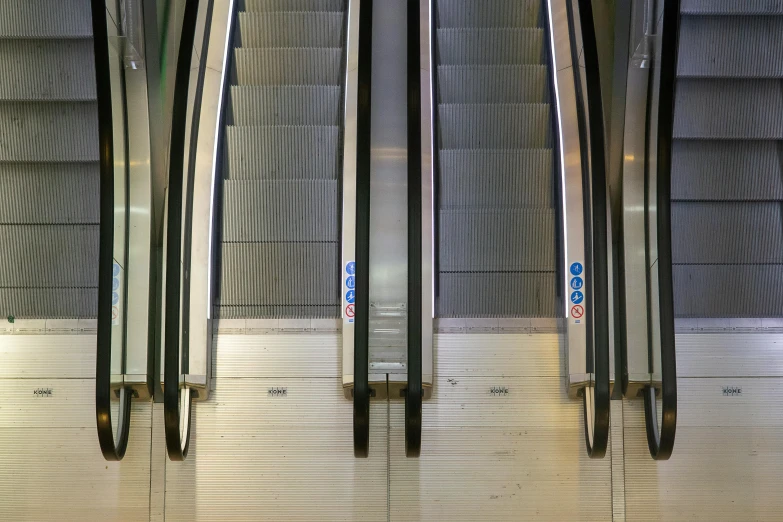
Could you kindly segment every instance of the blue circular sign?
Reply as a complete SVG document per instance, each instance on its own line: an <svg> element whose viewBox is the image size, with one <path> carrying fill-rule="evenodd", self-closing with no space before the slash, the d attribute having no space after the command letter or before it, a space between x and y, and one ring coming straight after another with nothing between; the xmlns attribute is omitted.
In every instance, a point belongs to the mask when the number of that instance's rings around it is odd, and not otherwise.
<svg viewBox="0 0 783 522"><path fill-rule="evenodd" d="M354 289L355 287L355 276L348 276L345 281L347 289Z"/></svg>
<svg viewBox="0 0 783 522"><path fill-rule="evenodd" d="M119 288L120 284L120 283L119 279L115 277L113 280L112 288L113 290L117 290Z"/></svg>
<svg viewBox="0 0 783 522"><path fill-rule="evenodd" d="M580 277L573 277L570 282L570 285L572 289L576 290L580 290L583 286L583 279Z"/></svg>
<svg viewBox="0 0 783 522"><path fill-rule="evenodd" d="M573 276L577 276L581 275L583 271L583 267L582 264L577 262L578 263L573 263L570 267L570 271Z"/></svg>
<svg viewBox="0 0 783 522"><path fill-rule="evenodd" d="M356 269L355 263L356 262L352 261L346 264L346 273L349 275L355 275Z"/></svg>
<svg viewBox="0 0 783 522"><path fill-rule="evenodd" d="M119 295L117 292L113 292L112 295L112 303L113 305L117 305L119 301Z"/></svg>
<svg viewBox="0 0 783 522"><path fill-rule="evenodd" d="M120 272L120 268L119 264L115 262L113 265L113 276L116 277L118 276Z"/></svg>
<svg viewBox="0 0 783 522"><path fill-rule="evenodd" d="M355 300L355 291L353 290L348 290L346 293L346 300L348 304L354 304Z"/></svg>
<svg viewBox="0 0 783 522"><path fill-rule="evenodd" d="M584 299L584 294L580 291L574 291L573 293L572 291L570 298L572 303L575 304L581 304Z"/></svg>

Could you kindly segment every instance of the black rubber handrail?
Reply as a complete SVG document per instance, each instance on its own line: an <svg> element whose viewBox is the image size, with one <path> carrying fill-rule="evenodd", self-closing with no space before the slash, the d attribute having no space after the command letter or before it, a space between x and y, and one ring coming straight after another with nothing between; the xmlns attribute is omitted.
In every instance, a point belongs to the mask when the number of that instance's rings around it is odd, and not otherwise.
<svg viewBox="0 0 783 522"><path fill-rule="evenodd" d="M587 107L589 115L588 121L584 123L589 131L589 136L592 182L585 196L592 194L590 201L592 228L592 244L585 250L592 253L592 267L587 290L592 293L592 311L593 367L595 378L593 393L593 414L591 419L587 389L583 396L583 411L585 419L585 438L588 455L592 458L600 458L605 455L608 444L610 421L609 304L607 217L606 168L603 104L601 88L597 45L591 0L578 0L582 38ZM578 63L577 46L572 46L574 64ZM590 436L590 423L592 423L592 443ZM577 92L582 90L577 79ZM586 146L583 138L582 147Z"/></svg>
<svg viewBox="0 0 783 522"><path fill-rule="evenodd" d="M655 388L649 385L644 392L645 420L649 451L654 460L667 460L673 452L676 429L677 407L676 358L675 349L671 225L671 180L672 148L679 35L680 0L665 0L661 47L657 142L657 232L661 375L662 421L659 429L657 414Z"/></svg>
<svg viewBox="0 0 783 522"><path fill-rule="evenodd" d="M179 385L180 375L188 373L186 320L183 316L183 327L180 329L181 305L181 288L189 282L180 283L181 274L184 161L186 146L188 95L192 55L196 29L199 0L186 0L178 56L175 80L170 147L167 220L165 309L164 360L164 429L169 459L176 461L184 460L188 452L190 436L190 410L192 406L192 393L188 388L183 391L184 412L180 412L180 400ZM182 329L182 360L180 362L180 335Z"/></svg>
<svg viewBox="0 0 783 522"><path fill-rule="evenodd" d="M365 458L369 456L369 436L370 402L368 341L369 327L370 214L371 124L372 27L373 0L364 0L361 4L359 17L357 117L356 162L356 212L355 255L356 271L354 341L354 376L353 405L354 453L356 457Z"/></svg>
<svg viewBox="0 0 783 522"><path fill-rule="evenodd" d="M96 421L100 447L105 460L118 461L123 458L127 448L130 424L130 411L132 391L124 387L120 389L118 428L118 437L115 442L111 411L112 305L114 222L114 178L115 174L111 76L107 27L106 8L104 0L91 0L98 120L100 184L100 203L98 291L96 372Z"/></svg>
<svg viewBox="0 0 783 522"><path fill-rule="evenodd" d="M421 160L422 156L421 109L420 4L419 0L408 0L407 11L407 73L408 139L408 293L407 385L405 393L405 440L407 457L419 457L421 448L423 386L422 381L422 194L422 175Z"/></svg>

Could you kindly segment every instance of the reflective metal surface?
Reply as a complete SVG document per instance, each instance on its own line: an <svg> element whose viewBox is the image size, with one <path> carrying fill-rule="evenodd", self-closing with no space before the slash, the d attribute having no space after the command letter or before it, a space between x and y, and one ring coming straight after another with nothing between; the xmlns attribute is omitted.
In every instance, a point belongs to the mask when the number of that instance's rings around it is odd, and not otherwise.
<svg viewBox="0 0 783 522"><path fill-rule="evenodd" d="M340 267L341 280L342 354L342 381L347 399L352 397L350 388L353 384L354 364L354 321L350 311L346 296L348 291L346 269L349 263L355 262L356 208L356 161L343 161L342 184L342 261ZM343 158L356 158L357 136L358 55L360 0L350 0L348 10L347 40L346 44L347 62L345 80L343 154Z"/></svg>
<svg viewBox="0 0 783 522"><path fill-rule="evenodd" d="M566 3L549 0L547 4L548 9L551 52L554 73L553 85L556 101L556 131L558 144L562 194L561 211L564 232L563 279L562 284L566 295L563 300L563 313L566 318L567 340L567 365L569 377L568 385L569 395L575 398L578 390L593 379L587 370L586 349L586 325L584 320L573 316L571 303L567 296L571 293L571 280L583 273L585 261L585 245L582 173L582 157L577 114L577 103L569 37L570 33ZM571 266L578 263L582 267L577 273L571 273ZM583 304L580 316L585 315Z"/></svg>
<svg viewBox="0 0 783 522"><path fill-rule="evenodd" d="M421 100L422 129L421 133L422 185L422 209L421 213L422 227L422 328L421 348L422 352L422 376L425 398L430 394L433 382L433 321L435 310L434 265L435 261L434 218L435 207L434 200L434 178L435 174L433 152L436 148L434 142L434 134L432 50L432 35L431 31L434 26L432 0L420 0L420 16L421 28L420 32Z"/></svg>

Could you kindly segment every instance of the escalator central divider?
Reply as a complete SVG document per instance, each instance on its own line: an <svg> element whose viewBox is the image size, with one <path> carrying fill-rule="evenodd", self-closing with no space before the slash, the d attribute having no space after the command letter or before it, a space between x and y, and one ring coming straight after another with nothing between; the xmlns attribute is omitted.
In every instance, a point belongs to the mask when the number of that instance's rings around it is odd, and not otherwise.
<svg viewBox="0 0 783 522"><path fill-rule="evenodd" d="M357 105L356 172L356 214L355 257L356 269L354 359L353 418L355 458L367 458L369 453L369 433L370 399L372 392L369 386L369 298L370 246L370 228L371 118L372 34L373 0L365 0L361 3L359 17L358 82Z"/></svg>
<svg viewBox="0 0 783 522"><path fill-rule="evenodd" d="M407 387L405 393L405 437L407 457L418 457L421 449L422 405L423 390L422 375L422 224L422 172L421 87L420 0L407 0L407 65L408 185L408 292Z"/></svg>

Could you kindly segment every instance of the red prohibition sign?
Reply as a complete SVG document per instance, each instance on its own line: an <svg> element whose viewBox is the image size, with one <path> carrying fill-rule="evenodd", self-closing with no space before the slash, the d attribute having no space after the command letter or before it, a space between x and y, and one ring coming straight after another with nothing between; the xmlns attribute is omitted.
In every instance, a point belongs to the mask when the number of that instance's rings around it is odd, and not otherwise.
<svg viewBox="0 0 783 522"><path fill-rule="evenodd" d="M576 305L572 307L571 312L572 316L576 319L578 319L582 317L584 313L584 308L580 305Z"/></svg>
<svg viewBox="0 0 783 522"><path fill-rule="evenodd" d="M355 317L355 313L354 304L348 304L345 309L346 317L350 318L354 318Z"/></svg>

